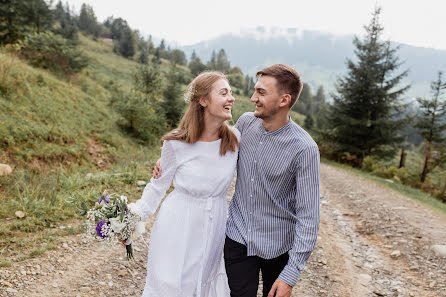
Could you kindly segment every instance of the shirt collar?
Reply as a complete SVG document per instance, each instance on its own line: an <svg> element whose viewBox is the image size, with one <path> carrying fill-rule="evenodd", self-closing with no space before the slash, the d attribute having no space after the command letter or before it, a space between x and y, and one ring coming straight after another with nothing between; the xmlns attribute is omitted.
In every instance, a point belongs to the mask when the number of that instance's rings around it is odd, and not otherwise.
<svg viewBox="0 0 446 297"><path fill-rule="evenodd" d="M260 118L260 129L262 133L262 134L267 135L273 135L281 133L283 131L287 130L291 126L293 122L290 116L289 117L289 121L284 125L278 129L271 131L267 131L264 127L262 123L262 121Z"/></svg>

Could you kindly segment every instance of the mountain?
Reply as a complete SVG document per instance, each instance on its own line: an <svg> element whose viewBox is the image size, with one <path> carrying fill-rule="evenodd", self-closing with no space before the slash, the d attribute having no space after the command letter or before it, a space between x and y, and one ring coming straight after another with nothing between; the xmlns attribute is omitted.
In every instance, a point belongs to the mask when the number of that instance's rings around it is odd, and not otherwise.
<svg viewBox="0 0 446 297"><path fill-rule="evenodd" d="M225 49L231 65L237 65L247 74L254 75L257 70L274 63L283 63L293 66L300 74L305 82L309 83L315 89L321 84L329 91L334 91L333 84L338 76L346 73L346 58L354 59L353 35L338 36L328 33L291 28L285 29L259 27L251 30L245 30L238 34L226 34L214 39L187 46L180 47L190 58L193 49L203 61L208 61L213 50ZM429 83L435 79L438 70L446 71L446 50L439 50L413 46L397 43L392 44L400 47L398 54L403 64L399 71L410 69L409 74L405 82L413 85L408 93L406 97L429 96Z"/></svg>

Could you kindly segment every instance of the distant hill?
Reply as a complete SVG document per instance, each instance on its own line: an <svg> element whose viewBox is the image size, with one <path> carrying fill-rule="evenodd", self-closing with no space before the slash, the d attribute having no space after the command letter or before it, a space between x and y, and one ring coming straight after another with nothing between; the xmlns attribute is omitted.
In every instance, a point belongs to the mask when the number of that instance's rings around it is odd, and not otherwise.
<svg viewBox="0 0 446 297"><path fill-rule="evenodd" d="M300 31L296 29L281 29L277 28L269 29L260 27L238 34L226 34L212 40L203 41L194 45L181 47L189 57L194 49L198 55L203 61L208 61L213 50L218 51L221 47L225 50L232 65L238 65L246 73L254 75L256 70L273 63L286 63L296 68L306 82L310 84L314 89L322 83L328 91L333 90L333 83L338 75L342 75L346 70L345 62L347 58L354 58L352 41L354 35L340 36L314 31ZM429 95L429 83L435 79L437 71L441 70L446 71L446 50L438 50L394 43L395 47L400 45L399 56L404 63L400 69L411 69L406 81L411 83L412 87L408 93L407 97L424 96Z"/></svg>

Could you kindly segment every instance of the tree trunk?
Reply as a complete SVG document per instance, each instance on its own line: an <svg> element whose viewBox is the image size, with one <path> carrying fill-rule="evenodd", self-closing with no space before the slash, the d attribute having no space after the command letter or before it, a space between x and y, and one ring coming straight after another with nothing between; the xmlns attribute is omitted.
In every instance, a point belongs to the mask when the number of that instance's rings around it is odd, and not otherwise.
<svg viewBox="0 0 446 297"><path fill-rule="evenodd" d="M406 158L407 154L405 151L405 149L403 146L401 153L400 159L399 168L401 168L405 167Z"/></svg>
<svg viewBox="0 0 446 297"><path fill-rule="evenodd" d="M427 141L426 150L425 160L424 163L423 170L420 177L420 180L423 184L429 171L428 167L428 163L430 158L431 142L429 141Z"/></svg>

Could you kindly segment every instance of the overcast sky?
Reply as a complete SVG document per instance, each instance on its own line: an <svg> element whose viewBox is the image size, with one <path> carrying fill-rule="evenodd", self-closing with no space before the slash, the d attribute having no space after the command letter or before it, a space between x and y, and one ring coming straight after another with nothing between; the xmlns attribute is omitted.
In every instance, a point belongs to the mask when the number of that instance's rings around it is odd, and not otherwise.
<svg viewBox="0 0 446 297"><path fill-rule="evenodd" d="M368 23L376 2L383 8L381 21L385 29L384 37L391 40L417 46L430 47L441 49L446 49L446 0L425 0L421 1L397 0L285 0L228 0L222 1L198 0L68 0L69 5L75 8L78 14L82 2L91 4L100 22L110 15L125 18L133 29L137 29L144 34L149 34L182 45L188 45L226 33L231 32L238 33L243 28L254 28L259 26L307 29L333 33L338 35L351 34L360 35L364 34L363 26Z"/></svg>

